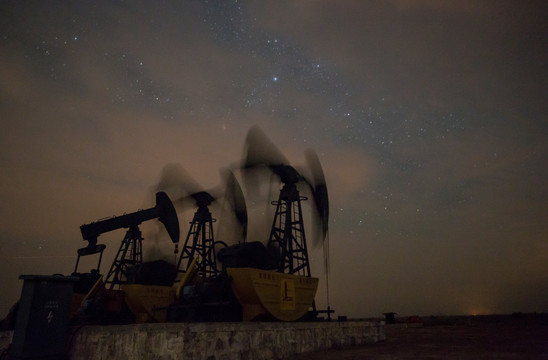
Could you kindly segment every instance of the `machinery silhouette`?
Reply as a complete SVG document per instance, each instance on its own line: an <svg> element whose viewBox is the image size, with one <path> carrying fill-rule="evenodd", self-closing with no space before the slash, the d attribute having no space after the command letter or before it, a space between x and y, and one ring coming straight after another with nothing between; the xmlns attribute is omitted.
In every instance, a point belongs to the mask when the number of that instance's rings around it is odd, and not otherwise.
<svg viewBox="0 0 548 360"><path fill-rule="evenodd" d="M125 317L126 321L148 322L153 321L227 321L269 319L292 321L304 318L316 318L318 314L314 301L319 279L312 277L303 214L302 202L308 200L304 193L313 197L312 227L316 232L314 245L325 245L328 241L329 202L324 175L317 155L311 149L305 153L308 167L303 169L294 167L258 127L252 127L246 137L243 160L237 168L221 170L222 184L219 188L205 191L180 166L171 164L165 167L160 181L156 188L156 207L81 226L82 237L89 242L88 246L78 250L78 258L73 275L79 275L82 283L79 290L79 302L85 310L85 304L91 299L107 308L125 309L133 316ZM190 206L195 210L180 254L175 265L160 261L145 263L142 258L142 235L138 227L141 222L157 218L163 223L176 249L179 238L179 225L175 208L188 210ZM240 172L249 196L257 196L259 174L269 174L275 186L279 187L278 199L270 203L275 209L268 239L247 239L248 217L245 197L233 170ZM239 226L231 230L239 241L227 245L222 236L229 237L227 233L221 233L221 242L215 238L214 227L215 220L209 207L225 198ZM99 268L105 245L97 244L97 238L100 234L120 228L128 229L106 277L99 276ZM80 256L100 253L97 269L90 274L76 273Z"/></svg>
<svg viewBox="0 0 548 360"><path fill-rule="evenodd" d="M276 208L267 247L277 255L277 272L307 276L311 276L308 249L303 220L302 203L307 197L300 195L297 185L304 184L312 194L316 211L313 214L320 224L321 229L320 242L325 241L328 228L329 207L327 189L322 169L317 156L311 149L306 152L306 158L313 178L309 179L288 163L289 162L268 138L260 128L252 127L247 136L243 167L247 182L250 186L251 191L256 191L256 186L249 177L256 175L248 171L254 169L267 169L277 176L283 186L280 191L277 201L271 202Z"/></svg>
<svg viewBox="0 0 548 360"><path fill-rule="evenodd" d="M143 222L157 218L164 226L173 244L178 244L180 234L178 218L174 206L165 192L156 192L156 206L151 208L100 220L80 227L83 240L88 241L88 246L78 249L78 255L73 275L79 279L74 288L72 313L76 317L81 317L79 321L89 321L102 323L135 322L135 316L124 302L125 292L124 287L137 283L152 283L166 285L171 285L176 274L173 266L162 261L144 263L142 256L142 236L139 225ZM97 243L98 237L102 234L122 228L128 229L106 276L100 274L100 265L106 245ZM78 267L82 256L87 256L99 253L97 267L88 273L78 273Z"/></svg>
<svg viewBox="0 0 548 360"><path fill-rule="evenodd" d="M222 185L218 188L204 191L179 164L170 164L164 168L163 174L157 188L173 193L174 203L183 209L196 208L177 263L178 272L187 272L195 258L196 260L197 273L203 278L216 278L222 273L217 264L217 248L227 246L226 241L216 241L213 224L216 220L212 215L209 206L224 198L229 205L237 220L239 229L231 229L231 231L239 232L239 242L244 242L247 235L247 210L245 200L240 186L232 171L226 168L221 170Z"/></svg>
<svg viewBox="0 0 548 360"><path fill-rule="evenodd" d="M109 271L104 281L111 289L127 282L127 276L128 268L142 263L142 236L139 226L142 222L157 218L163 223L173 243L179 243L179 225L177 215L173 205L168 196L163 191L156 193L156 206L152 208L110 218L84 225L80 227L83 239L88 241L88 246L78 250L78 257L75 270L76 272L80 257L100 252L100 260L106 245L97 245L97 240L98 236L104 233L123 228L128 229Z"/></svg>

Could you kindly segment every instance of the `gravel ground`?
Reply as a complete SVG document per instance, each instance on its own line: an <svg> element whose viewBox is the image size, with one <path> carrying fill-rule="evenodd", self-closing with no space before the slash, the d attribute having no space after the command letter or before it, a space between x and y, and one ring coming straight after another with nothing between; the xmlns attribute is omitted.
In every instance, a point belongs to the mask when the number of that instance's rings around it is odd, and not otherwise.
<svg viewBox="0 0 548 360"><path fill-rule="evenodd" d="M310 353L297 356L294 360L344 360L367 359L544 359L548 359L548 323L540 321L536 318L521 318L517 319L511 317L503 319L484 319L480 321L476 319L456 324L402 324L386 325L387 340L379 343L337 350Z"/></svg>

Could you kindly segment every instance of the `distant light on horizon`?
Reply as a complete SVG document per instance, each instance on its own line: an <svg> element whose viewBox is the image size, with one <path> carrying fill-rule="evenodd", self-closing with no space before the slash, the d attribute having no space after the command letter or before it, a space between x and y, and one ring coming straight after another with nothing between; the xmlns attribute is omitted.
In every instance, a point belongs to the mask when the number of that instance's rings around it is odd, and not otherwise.
<svg viewBox="0 0 548 360"><path fill-rule="evenodd" d="M479 307L479 306L477 307L471 310L464 313L472 314L470 315L475 316L489 315L494 313L494 312L484 307Z"/></svg>

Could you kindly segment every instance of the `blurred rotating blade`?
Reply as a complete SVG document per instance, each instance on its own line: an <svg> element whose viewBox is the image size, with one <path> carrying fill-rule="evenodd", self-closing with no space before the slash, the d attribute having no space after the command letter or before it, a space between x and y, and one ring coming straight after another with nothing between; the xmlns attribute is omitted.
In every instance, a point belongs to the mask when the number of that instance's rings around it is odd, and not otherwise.
<svg viewBox="0 0 548 360"><path fill-rule="evenodd" d="M257 126L253 126L249 131L246 138L244 152L244 168L248 168L261 165L271 166L278 165L284 165L289 163L288 161L278 148L274 145L262 130Z"/></svg>
<svg viewBox="0 0 548 360"><path fill-rule="evenodd" d="M312 182L314 200L322 230L321 239L322 243L324 242L328 231L329 215L329 204L327 188L324 174L318 157L314 150L308 149L305 153L306 160L312 175Z"/></svg>
<svg viewBox="0 0 548 360"><path fill-rule="evenodd" d="M247 235L248 218L247 208L244 195L238 181L231 170L227 169L221 169L221 176L224 181L226 189L225 190L225 197L230 205L238 221L242 228L242 238L245 243Z"/></svg>
<svg viewBox="0 0 548 360"><path fill-rule="evenodd" d="M203 197L195 194L200 194L204 193L198 184L180 164L172 163L167 165L163 168L160 180L156 187L156 191L162 191L167 193L175 204L181 206L184 210L194 206L194 202L198 200L197 197ZM191 196L194 201L188 201Z"/></svg>

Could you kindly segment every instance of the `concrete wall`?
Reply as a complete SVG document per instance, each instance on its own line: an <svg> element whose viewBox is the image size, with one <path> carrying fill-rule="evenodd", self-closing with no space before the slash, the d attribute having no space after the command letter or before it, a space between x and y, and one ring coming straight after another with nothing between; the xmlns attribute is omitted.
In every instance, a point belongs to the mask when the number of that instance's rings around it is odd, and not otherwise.
<svg viewBox="0 0 548 360"><path fill-rule="evenodd" d="M88 326L75 330L71 337L70 350L70 360L107 360L144 359L148 360L201 359L213 360L246 359L288 359L299 353L371 343L385 339L384 322L355 321L331 322L258 323L254 322L232 323L169 323L114 326Z"/></svg>
<svg viewBox="0 0 548 360"><path fill-rule="evenodd" d="M384 324L371 322L317 322L313 323L193 323L189 324L179 323L149 324L124 326L94 327L87 327L76 333L72 345L70 358L74 360L153 359L157 360L192 359L224 360L233 359L287 359L299 353L339 347L370 343L385 339Z"/></svg>

